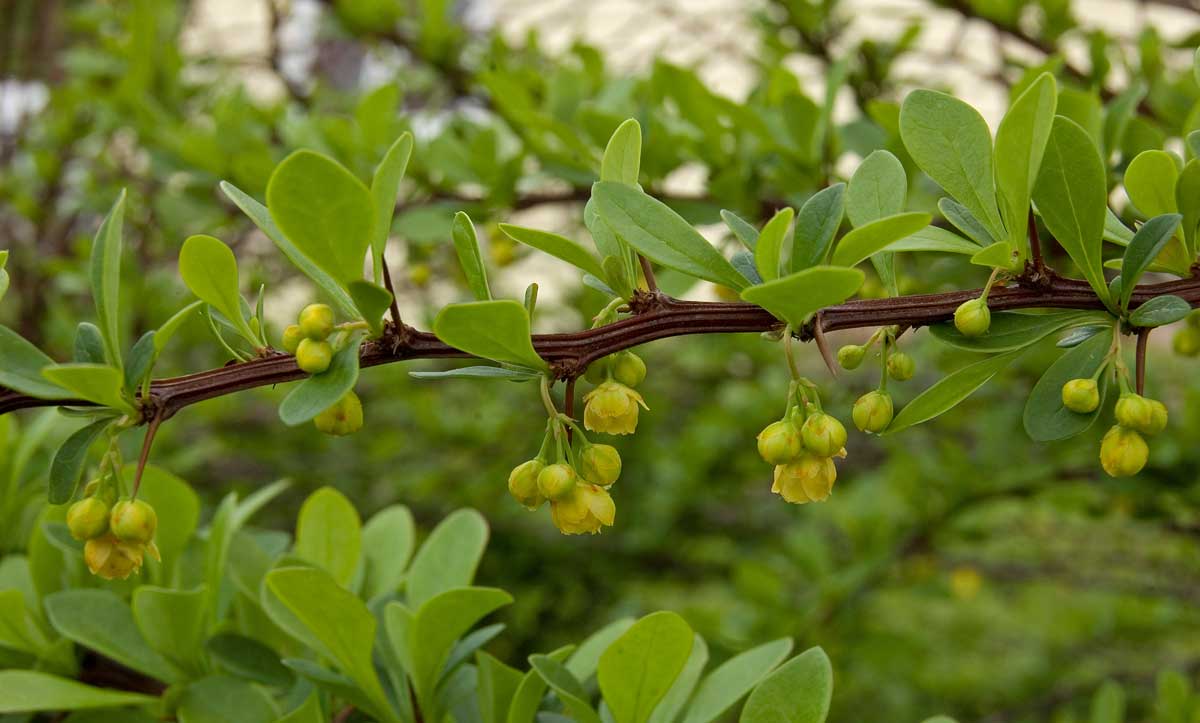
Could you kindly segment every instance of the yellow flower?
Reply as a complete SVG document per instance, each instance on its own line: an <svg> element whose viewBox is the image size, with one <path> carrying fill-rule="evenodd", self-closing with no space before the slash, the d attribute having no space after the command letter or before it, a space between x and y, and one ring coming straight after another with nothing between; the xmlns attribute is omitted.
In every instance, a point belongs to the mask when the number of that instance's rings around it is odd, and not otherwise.
<svg viewBox="0 0 1200 723"><path fill-rule="evenodd" d="M789 503L800 504L816 501L823 501L829 496L836 478L836 468L831 458L804 453L797 460L785 465L780 465L775 468L772 492L779 494Z"/></svg>
<svg viewBox="0 0 1200 723"><path fill-rule="evenodd" d="M588 430L617 435L632 434L636 429L639 411L638 406L648 409L641 395L632 389L618 382L606 381L583 397L586 404L584 417L585 425Z"/></svg>
<svg viewBox="0 0 1200 723"><path fill-rule="evenodd" d="M579 484L571 496L551 502L551 513L554 524L564 534L597 534L603 526L612 526L615 516L615 504L607 491L597 485L587 484Z"/></svg>
<svg viewBox="0 0 1200 723"><path fill-rule="evenodd" d="M90 571L97 576L107 579L127 579L131 574L140 572L144 559L144 553L148 550L154 559L162 561L158 549L154 543L127 542L118 539L112 534L107 534L102 537L95 538L87 541L84 548L84 559Z"/></svg>

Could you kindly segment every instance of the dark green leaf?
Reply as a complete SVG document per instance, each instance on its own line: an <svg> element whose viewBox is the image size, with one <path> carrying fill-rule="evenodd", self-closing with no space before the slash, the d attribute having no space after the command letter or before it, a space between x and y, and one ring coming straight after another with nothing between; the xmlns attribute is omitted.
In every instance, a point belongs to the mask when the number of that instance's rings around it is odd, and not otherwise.
<svg viewBox="0 0 1200 723"><path fill-rule="evenodd" d="M845 195L846 214L854 226L858 227L903 212L907 196L907 178L903 165L896 156L885 150L876 150L866 157L854 172Z"/></svg>
<svg viewBox="0 0 1200 723"><path fill-rule="evenodd" d="M126 195L123 189L94 236L90 260L90 279L97 316L110 362L120 369L122 362L119 329L120 272L124 210Z"/></svg>
<svg viewBox="0 0 1200 723"><path fill-rule="evenodd" d="M828 713L832 695L833 676L831 663L822 648L811 648L777 669L757 686L748 699L739 718L740 723L762 723L766 721L774 721L792 723L823 723Z"/></svg>
<svg viewBox="0 0 1200 723"><path fill-rule="evenodd" d="M297 385L280 404L279 411L280 419L289 426L295 426L306 422L338 401L356 385L359 372L359 354L362 338L356 335L343 349L334 354L329 368L320 374L310 376Z"/></svg>
<svg viewBox="0 0 1200 723"><path fill-rule="evenodd" d="M0 324L0 384L18 392L45 399L65 399L73 396L71 391L52 383L43 376L43 370L53 366L54 361L14 331Z"/></svg>
<svg viewBox="0 0 1200 723"><path fill-rule="evenodd" d="M1119 305L1123 309L1127 307L1133 291L1139 279L1171 239L1182 218L1182 215L1172 213L1154 217L1140 227L1127 247L1124 255L1120 277L1122 286Z"/></svg>
<svg viewBox="0 0 1200 723"><path fill-rule="evenodd" d="M1014 360L1023 351L1019 350L989 357L949 374L924 391L901 409L887 429L886 434L892 434L932 419L956 406Z"/></svg>
<svg viewBox="0 0 1200 723"><path fill-rule="evenodd" d="M938 209L947 220L956 228L979 246L990 246L1001 241L992 236L991 232L975 217L967 207L948 197L944 197L938 200Z"/></svg>
<svg viewBox="0 0 1200 723"><path fill-rule="evenodd" d="M462 268L475 298L479 301L487 301L492 298L486 268L484 264L474 225L469 216L461 211L455 214L452 226L452 239Z"/></svg>
<svg viewBox="0 0 1200 723"><path fill-rule="evenodd" d="M131 395L135 394L142 382L152 371L155 360L157 356L155 339L156 331L148 331L140 337L131 349L126 360L125 375L126 388Z"/></svg>
<svg viewBox="0 0 1200 723"><path fill-rule="evenodd" d="M1176 322L1188 316L1192 310L1191 305L1182 298L1172 295L1163 295L1154 298L1139 306L1130 314L1129 319L1130 324L1137 327L1156 327Z"/></svg>
<svg viewBox="0 0 1200 723"><path fill-rule="evenodd" d="M582 685L563 664L545 655L532 655L529 659L530 664L555 693L572 719L581 723L600 723L601 719L587 701L585 692Z"/></svg>
<svg viewBox="0 0 1200 723"><path fill-rule="evenodd" d="M1089 414L1081 414L1068 410L1062 403L1062 387L1069 380L1079 378L1091 378L1106 359L1112 342L1111 325L1106 331L1096 334L1067 351L1047 369L1032 390L1025 405L1023 417L1024 426L1028 434L1034 441L1045 442L1066 439L1082 432L1090 427L1104 407L1103 401L1107 390L1107 375L1101 375L1099 382L1101 402L1096 411Z"/></svg>
<svg viewBox="0 0 1200 723"><path fill-rule="evenodd" d="M73 361L81 363L107 364L107 356L101 331L97 326L89 322L80 322L77 328L74 343Z"/></svg>
<svg viewBox="0 0 1200 723"><path fill-rule="evenodd" d="M842 222L845 204L844 199L845 183L838 183L816 193L803 204L796 219L791 260L792 271L799 271L814 266L823 264L836 233Z"/></svg>
<svg viewBox="0 0 1200 723"><path fill-rule="evenodd" d="M815 266L775 280L747 288L742 293L743 300L759 305L796 329L802 326L811 314L825 307L840 303L855 293L862 284L865 276L861 270L830 266Z"/></svg>
<svg viewBox="0 0 1200 723"><path fill-rule="evenodd" d="M1049 335L1067 327L1112 319L1102 312L1074 311L1067 310L1044 313L1016 312L994 312L991 317L991 324L987 333L976 337L964 337L950 321L929 326L934 337L951 346L973 352L993 353L1011 351L1033 344Z"/></svg>
<svg viewBox="0 0 1200 723"><path fill-rule="evenodd" d="M1007 242L1015 249L1022 248L1027 244L1027 221L1032 191L1037 178L1057 107L1057 85L1051 73L1042 73L1013 103L998 127L995 140L994 159L1001 215L1008 232Z"/></svg>
<svg viewBox="0 0 1200 723"><path fill-rule="evenodd" d="M74 432L65 440L56 453L52 462L48 479L48 501L52 504L63 504L69 501L73 496L85 463L88 449L98 436L113 422L113 418L105 418L87 425Z"/></svg>

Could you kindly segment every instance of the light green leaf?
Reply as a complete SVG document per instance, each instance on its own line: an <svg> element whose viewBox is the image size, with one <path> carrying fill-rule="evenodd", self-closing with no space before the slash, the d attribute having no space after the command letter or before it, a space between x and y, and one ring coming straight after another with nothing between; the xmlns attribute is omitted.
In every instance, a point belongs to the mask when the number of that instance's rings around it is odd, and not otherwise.
<svg viewBox="0 0 1200 723"><path fill-rule="evenodd" d="M50 644L30 609L36 602L36 593L31 592L30 599L27 606L26 591L13 587L0 590L0 647L37 655Z"/></svg>
<svg viewBox="0 0 1200 723"><path fill-rule="evenodd" d="M147 585L143 585L136 588L132 596L131 605L135 623L149 645L176 665L194 674L203 669L202 649L204 640L207 590L202 586L189 590L176 590Z"/></svg>
<svg viewBox="0 0 1200 723"><path fill-rule="evenodd" d="M0 253L0 301L5 296L10 284L10 277L5 267L10 252L3 249Z"/></svg>
<svg viewBox="0 0 1200 723"><path fill-rule="evenodd" d="M124 210L126 194L123 189L96 233L91 250L89 276L98 320L110 361L119 368L122 366L119 327L120 274Z"/></svg>
<svg viewBox="0 0 1200 723"><path fill-rule="evenodd" d="M230 596L222 594L221 588L228 577L227 564L229 560L229 549L236 535L251 517L290 486L289 481L281 480L254 491L239 504L236 494L231 492L222 499L215 512L209 526L208 542L205 548L205 583L213 601L208 605L211 625L222 618L224 608Z"/></svg>
<svg viewBox="0 0 1200 723"><path fill-rule="evenodd" d="M666 694L655 708L648 723L671 723L676 720L691 696L701 675L709 660L708 646L701 635L694 634L693 646L686 664Z"/></svg>
<svg viewBox="0 0 1200 723"><path fill-rule="evenodd" d="M876 150L865 158L851 177L845 198L846 213L853 225L857 227L903 212L907 196L908 181L903 165L897 157L885 150Z"/></svg>
<svg viewBox="0 0 1200 723"><path fill-rule="evenodd" d="M734 213L723 209L720 213L722 219L730 230L747 249L752 252L755 251L758 238L758 231L749 223Z"/></svg>
<svg viewBox="0 0 1200 723"><path fill-rule="evenodd" d="M176 714L179 723L228 723L233 720L242 723L272 723L279 717L279 710L271 696L256 686L233 677L218 675L205 678L189 684L179 696Z"/></svg>
<svg viewBox="0 0 1200 723"><path fill-rule="evenodd" d="M325 486L312 493L302 505L297 521L294 552L299 558L310 562L326 571L343 587L349 587L358 567L362 546L361 522L355 507L343 494L333 487Z"/></svg>
<svg viewBox="0 0 1200 723"><path fill-rule="evenodd" d="M957 229L980 246L989 246L1002 241L993 237L992 232L981 223L968 208L949 197L944 197L938 200L938 209L947 220Z"/></svg>
<svg viewBox="0 0 1200 723"><path fill-rule="evenodd" d="M242 300L239 289L239 276L237 262L232 250L217 238L205 235L195 235L186 239L180 252L178 266L180 275L187 286L197 297L215 308L232 323L246 340L255 343L255 335L250 329L242 313Z"/></svg>
<svg viewBox="0 0 1200 723"><path fill-rule="evenodd" d="M392 505L378 512L367 521L362 532L364 570L362 596L368 600L397 591L404 578L404 574L413 550L415 538L415 526L411 512L404 505Z"/></svg>
<svg viewBox="0 0 1200 723"><path fill-rule="evenodd" d="M98 364L62 364L43 368L42 375L51 382L72 392L79 397L100 405L113 408L128 413L136 413L133 407L122 395L124 380L122 372L116 367Z"/></svg>
<svg viewBox="0 0 1200 723"><path fill-rule="evenodd" d="M456 641L484 617L499 608L512 602L512 597L505 591L493 588L466 587L448 590L429 599L420 606L413 620L408 638L411 667L409 672L423 710L429 710L440 674Z"/></svg>
<svg viewBox="0 0 1200 723"><path fill-rule="evenodd" d="M832 666L822 648L816 647L808 650L777 669L757 686L747 701L738 720L742 723L763 723L776 720L781 723L823 723L829 711L833 682Z"/></svg>
<svg viewBox="0 0 1200 723"><path fill-rule="evenodd" d="M393 299L392 294L385 288L365 280L355 280L348 283L347 289L353 299L360 314L370 327L372 334L379 334L383 327L383 318Z"/></svg>
<svg viewBox="0 0 1200 723"><path fill-rule="evenodd" d="M1006 241L999 241L975 253L970 260L972 264L993 268L1001 268L1016 271L1019 266L1019 253Z"/></svg>
<svg viewBox="0 0 1200 723"><path fill-rule="evenodd" d="M1178 208L1175 196L1176 183L1179 173L1176 158L1170 153L1159 150L1148 150L1140 153L1129 163L1124 176L1124 186L1130 200L1141 215L1146 218L1178 212Z"/></svg>
<svg viewBox="0 0 1200 723"><path fill-rule="evenodd" d="M1182 219L1181 215L1173 213L1153 217L1140 227L1127 247L1124 253L1120 277L1122 286L1119 304L1120 309L1126 308L1137 282L1158 256L1172 238Z"/></svg>
<svg viewBox="0 0 1200 723"><path fill-rule="evenodd" d="M325 372L307 377L289 393L279 405L279 418L289 426L303 424L334 404L355 387L359 372L359 354L362 338L356 335L345 347L333 355L330 366Z"/></svg>
<svg viewBox="0 0 1200 723"><path fill-rule="evenodd" d="M533 655L528 659L532 667L555 693L572 719L581 723L600 723L601 719L586 699L586 693L582 685L563 664L545 655Z"/></svg>
<svg viewBox="0 0 1200 723"><path fill-rule="evenodd" d="M42 711L57 711L152 705L158 702L157 698L145 695L92 687L75 681L31 670L2 670L0 674L0 714L23 713Z"/></svg>
<svg viewBox="0 0 1200 723"><path fill-rule="evenodd" d="M1091 378L1105 360L1112 342L1111 327L1069 349L1047 369L1031 391L1024 408L1023 419L1025 430L1034 441L1045 442L1066 439L1082 432L1090 427L1104 407L1103 401L1107 390L1108 375L1102 374L1098 380L1101 399L1096 411L1089 414L1080 414L1067 409L1062 403L1062 387L1067 381L1077 378Z"/></svg>
<svg viewBox="0 0 1200 723"><path fill-rule="evenodd" d="M886 252L934 252L963 254L973 256L981 250L979 245L957 235L950 231L934 226L929 226L919 231L892 243L885 247Z"/></svg>
<svg viewBox="0 0 1200 723"><path fill-rule="evenodd" d="M375 283L379 285L382 281L383 254L390 232L400 186L412 153L414 143L412 134L406 131L392 144L373 174L370 191L375 211L374 230L371 245Z"/></svg>
<svg viewBox="0 0 1200 723"><path fill-rule="evenodd" d="M950 321L932 325L928 328L934 337L951 346L968 351L984 353L999 353L1023 348L1065 328L1087 324L1111 322L1111 318L1104 312L1067 310L1044 313L1034 313L1017 311L1007 312L993 312L988 332L982 336L970 337L962 335Z"/></svg>
<svg viewBox="0 0 1200 723"><path fill-rule="evenodd" d="M547 369L548 365L535 351L531 342L529 316L523 304L510 300L499 300L447 305L438 313L433 326L434 333L441 341L466 353L500 362L541 370Z"/></svg>
<svg viewBox="0 0 1200 723"><path fill-rule="evenodd" d="M1102 685L1093 697L1090 708L1089 723L1125 723L1126 696L1122 685L1110 680Z"/></svg>
<svg viewBox="0 0 1200 723"><path fill-rule="evenodd" d="M1129 323L1136 327L1155 327L1173 323L1182 320L1191 313L1192 307L1188 302L1178 296L1170 295L1162 295L1154 298L1137 307L1129 316Z"/></svg>
<svg viewBox="0 0 1200 723"><path fill-rule="evenodd" d="M455 214L452 224L452 239L459 260L469 285L477 301L488 301L492 298L487 275L474 225L469 216L461 211Z"/></svg>
<svg viewBox="0 0 1200 723"><path fill-rule="evenodd" d="M779 277L781 255L784 241L793 218L793 212L791 208L785 208L777 212L774 216L764 227L759 235L754 253L755 265L762 281L771 281Z"/></svg>
<svg viewBox="0 0 1200 723"><path fill-rule="evenodd" d="M607 625L594 633L582 642L566 662L567 669L580 681L585 681L595 673L602 653L614 641L628 630L635 622L634 618L626 617L617 620Z"/></svg>
<svg viewBox="0 0 1200 723"><path fill-rule="evenodd" d="M865 275L861 270L830 266L815 266L766 283L745 289L741 295L745 301L759 305L796 329L800 328L810 315L823 308L840 303L855 293L863 283Z"/></svg>
<svg viewBox="0 0 1200 723"><path fill-rule="evenodd" d="M854 266L898 240L909 236L925 228L931 222L931 217L928 213L911 212L894 215L877 220L851 230L838 243L834 250L832 261L833 266Z"/></svg>
<svg viewBox="0 0 1200 723"><path fill-rule="evenodd" d="M1103 276L1101 249L1107 204L1107 187L1105 167L1090 136L1076 122L1056 115L1034 192L1034 199L1047 227L1073 260L1101 299L1108 300L1107 283Z"/></svg>
<svg viewBox="0 0 1200 723"><path fill-rule="evenodd" d="M529 670L522 679L515 692L506 719L507 723L532 723L539 708L547 687L545 680L534 670ZM565 646L547 654L550 658L560 661L566 658L573 650L573 646Z"/></svg>
<svg viewBox="0 0 1200 723"><path fill-rule="evenodd" d="M268 183L266 194L270 216L286 236L312 261L342 283L362 277L365 255L374 238L376 212L371 193L364 184L335 160L311 151L301 150L291 154L276 167Z"/></svg>
<svg viewBox="0 0 1200 723"><path fill-rule="evenodd" d="M1134 232L1126 226L1116 215L1111 209L1106 207L1106 213L1104 233L1104 239L1122 246L1127 245L1132 239Z"/></svg>
<svg viewBox="0 0 1200 723"><path fill-rule="evenodd" d="M64 399L72 397L72 392L46 380L42 373L44 369L54 366L54 361L14 331L0 324L0 384L18 392L45 399Z"/></svg>
<svg viewBox="0 0 1200 723"><path fill-rule="evenodd" d="M167 683L177 682L183 678L178 669L148 645L137 627L130 607L113 592L99 589L74 589L51 594L44 599L45 610L52 625L62 635L121 664Z"/></svg>
<svg viewBox="0 0 1200 723"><path fill-rule="evenodd" d="M599 687L616 723L645 723L684 667L689 657L693 643L693 631L681 617L672 612L661 611L643 617L611 645L600 657L598 672Z"/></svg>
<svg viewBox="0 0 1200 723"><path fill-rule="evenodd" d="M593 185L592 200L600 217L626 242L644 256L663 265L693 276L740 290L747 285L746 281L719 252L696 230L668 206L632 187L618 183L602 181Z"/></svg>
<svg viewBox="0 0 1200 723"><path fill-rule="evenodd" d="M996 181L999 193L1001 215L1008 232L1008 241L1013 248L1024 249L1027 243L1027 221L1032 191L1037 178L1057 107L1057 84L1051 73L1042 73L1013 103L997 129L994 154Z"/></svg>
<svg viewBox="0 0 1200 723"><path fill-rule="evenodd" d="M733 706L756 686L777 666L783 661L792 650L793 644L791 638L782 638L764 644L733 657L711 672L701 683L690 703L683 723L708 723L717 719Z"/></svg>
<svg viewBox="0 0 1200 723"><path fill-rule="evenodd" d="M540 250L575 266L583 271L599 278L605 278L606 274L595 256L574 241L553 233L501 223L498 228L514 240Z"/></svg>
<svg viewBox="0 0 1200 723"><path fill-rule="evenodd" d="M1198 247L1197 238L1197 228L1200 224L1200 159L1193 159L1184 168L1180 174L1176 183L1175 192L1177 205L1182 217L1182 224L1185 243L1189 257L1195 256Z"/></svg>
<svg viewBox="0 0 1200 723"><path fill-rule="evenodd" d="M640 168L641 144L641 127L635 119L631 118L621 123L611 137L606 147L602 160L600 176L601 181L621 183L631 186L637 186Z"/></svg>
<svg viewBox="0 0 1200 723"><path fill-rule="evenodd" d="M839 183L821 190L809 198L802 206L796 219L791 258L791 267L794 272L824 263L829 249L843 219L845 203L845 183Z"/></svg>
<svg viewBox="0 0 1200 723"><path fill-rule="evenodd" d="M95 440L114 420L110 417L93 422L73 432L58 449L51 464L48 480L48 500L50 504L63 504L69 501L73 496L86 460L88 450Z"/></svg>
<svg viewBox="0 0 1200 723"><path fill-rule="evenodd" d="M321 707L319 694L314 691L305 700L301 705L277 720L276 723L326 723L326 718Z"/></svg>
<svg viewBox="0 0 1200 723"><path fill-rule="evenodd" d="M180 558L196 531L200 513L200 502L196 493L188 483L166 470L153 464L148 464L143 472L139 498L143 499L156 509L159 523L155 539L156 544L160 551L163 567L168 570ZM125 465L122 474L126 484L131 486L136 472L136 465Z"/></svg>
<svg viewBox="0 0 1200 723"><path fill-rule="evenodd" d="M146 331L131 348L126 360L124 375L125 388L130 394L134 394L152 371L157 355L155 351L156 343L155 344L156 331Z"/></svg>
<svg viewBox="0 0 1200 723"><path fill-rule="evenodd" d="M1006 236L997 208L992 161L992 141L986 122L976 109L956 98L940 92L922 89L911 92L903 102L899 119L900 133L905 146L918 166L956 200L968 208L989 230L994 238L1003 240Z"/></svg>
<svg viewBox="0 0 1200 723"><path fill-rule="evenodd" d="M478 671L478 701L483 723L506 723L508 710L518 687L521 683L523 676L519 670L505 664L486 652L480 651L476 653L476 667Z"/></svg>
<svg viewBox="0 0 1200 723"><path fill-rule="evenodd" d="M1014 360L1023 350L1018 350L989 357L949 374L924 391L901 409L887 429L885 434L892 434L932 419L956 406Z"/></svg>
<svg viewBox="0 0 1200 723"><path fill-rule="evenodd" d="M433 531L417 553L409 571L407 586L407 595L409 606L419 610L424 602L445 591L470 585L487 543L488 533L487 523L479 513L472 509L460 509L445 518Z"/></svg>

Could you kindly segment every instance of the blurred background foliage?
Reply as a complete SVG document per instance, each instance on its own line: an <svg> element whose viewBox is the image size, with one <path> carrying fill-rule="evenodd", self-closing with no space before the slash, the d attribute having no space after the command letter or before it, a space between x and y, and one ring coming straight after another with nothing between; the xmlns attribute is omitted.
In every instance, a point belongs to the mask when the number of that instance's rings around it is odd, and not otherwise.
<svg viewBox="0 0 1200 723"><path fill-rule="evenodd" d="M1186 2L1023 0L858 1L798 0L717 3L700 14L684 3L648 2L667 31L630 61L639 29L618 22L619 2L607 13L567 3L522 27L502 0L355 0L242 2L267 38L250 58L213 48L197 29L214 2L10 0L0 8L0 247L11 249L12 288L0 308L0 320L65 359L88 298L83 266L93 229L120 187L130 192L124 308L130 331L160 323L187 300L174 268L179 244L191 233L212 233L234 246L254 288L267 283L268 317L286 321L313 294L215 187L224 178L261 199L272 165L299 146L328 152L364 177L399 131L411 129L418 140L389 250L406 320L423 327L440 304L466 296L448 237L451 214L466 209L480 225L500 285L512 295L531 280L544 285L538 326L562 330L584 326L602 301L550 261L534 258L493 231L498 220L575 232L603 144L621 119L637 117L645 132L642 184L696 224L714 224L722 207L757 221L839 179L873 148L889 148L908 165L915 206L934 209L938 190L916 171L897 138L898 99L915 84L960 89L995 121L1011 91L1047 68L1061 78L1060 111L1081 122L1107 151L1114 188L1128 159L1147 148L1184 149L1177 139L1200 126L1200 91L1187 65L1200 25ZM1200 721L1200 697L1190 693L1200 667L1200 391L1194 364L1154 350L1149 391L1170 406L1172 426L1137 479L1116 481L1101 476L1094 437L1040 446L1024 437L1020 418L1026 392L1057 352L1050 342L952 412L895 438L854 437L832 500L822 505L791 507L773 497L752 437L777 416L788 376L775 347L751 336L669 339L641 350L650 370L641 430L618 445L625 460L615 529L596 537L566 538L509 500L504 482L511 466L534 453L544 421L529 387L508 383L416 381L406 373L428 363L372 369L359 384L369 426L341 440L279 424L274 410L284 390L258 390L196 405L163 426L154 461L194 483L208 503L286 476L298 484L259 521L285 527L308 492L328 483L348 493L365 515L400 500L427 526L464 504L483 510L495 532L478 580L510 589L518 601L502 618L510 630L491 652L513 658L575 640L618 616L665 608L679 611L724 656L781 634L827 649L835 664L834 721L901 721L943 712L965 721L1109 721L1114 700L1127 697L1128 720ZM984 271L950 259L902 263L907 292L979 285ZM903 402L963 360L916 332L901 343L918 361L919 375L898 394ZM164 358L163 373L185 373L226 361L196 323ZM3 500L5 550L19 553L43 502L36 485ZM823 385L840 416L873 381L864 370ZM26 430L43 423L60 440L72 423L31 411L0 421ZM33 454L27 477L35 481L48 462L49 442ZM588 23L606 23L615 39L590 45ZM1113 13L1134 19L1115 34L1098 21ZM665 274L666 289L689 292Z"/></svg>

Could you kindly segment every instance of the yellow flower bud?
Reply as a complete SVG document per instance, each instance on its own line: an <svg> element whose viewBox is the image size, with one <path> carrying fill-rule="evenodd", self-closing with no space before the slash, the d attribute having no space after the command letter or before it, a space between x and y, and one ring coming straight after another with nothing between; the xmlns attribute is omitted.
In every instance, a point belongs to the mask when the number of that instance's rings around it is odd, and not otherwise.
<svg viewBox="0 0 1200 723"><path fill-rule="evenodd" d="M887 369L889 376L897 381L906 381L912 378L915 372L915 363L909 354L902 352L893 352L888 356L887 365Z"/></svg>
<svg viewBox="0 0 1200 723"><path fill-rule="evenodd" d="M110 534L86 541L84 549L84 559L88 568L93 574L106 579L127 579L130 574L139 572L143 564L143 552L146 548L142 543L122 541Z"/></svg>
<svg viewBox="0 0 1200 723"><path fill-rule="evenodd" d="M74 539L82 541L91 539L101 536L108 530L110 510L109 505L97 497L87 497L73 504L68 510L66 518L69 531Z"/></svg>
<svg viewBox="0 0 1200 723"><path fill-rule="evenodd" d="M1151 423L1143 432L1152 435L1160 433L1166 428L1168 421L1168 411L1166 406L1160 401L1151 399L1152 412Z"/></svg>
<svg viewBox="0 0 1200 723"><path fill-rule="evenodd" d="M551 502L551 513L554 524L564 534L597 534L603 526L612 526L615 518L615 504L607 491L598 485L581 484L567 497Z"/></svg>
<svg viewBox="0 0 1200 723"><path fill-rule="evenodd" d="M646 366L643 360L633 352L623 351L615 355L612 365L612 373L615 380L629 387L637 387L646 377Z"/></svg>
<svg viewBox="0 0 1200 723"><path fill-rule="evenodd" d="M608 487L618 479L622 469L622 460L617 450L610 445L602 444L590 444L582 452L579 459L581 475L589 482L604 487Z"/></svg>
<svg viewBox="0 0 1200 723"><path fill-rule="evenodd" d="M801 431L804 447L812 453L822 457L830 457L836 455L844 446L847 439L847 433L845 428L839 420L828 414L817 412L809 416L801 427Z"/></svg>
<svg viewBox="0 0 1200 723"><path fill-rule="evenodd" d="M1148 446L1138 432L1118 425L1112 427L1103 438L1100 451L1101 464L1106 473L1113 477L1131 476L1138 473L1148 461Z"/></svg>
<svg viewBox="0 0 1200 723"><path fill-rule="evenodd" d="M983 299L977 298L962 303L956 310L954 316L954 323L957 329L963 336L972 337L979 336L987 332L990 325L990 310Z"/></svg>
<svg viewBox="0 0 1200 723"><path fill-rule="evenodd" d="M334 314L332 308L325 304L310 304L301 311L298 320L299 331L306 337L315 341L324 341L332 331L334 326Z"/></svg>
<svg viewBox="0 0 1200 723"><path fill-rule="evenodd" d="M838 349L837 356L837 360L840 366L847 370L854 370L860 366L865 356L866 350L865 346L855 345L845 345Z"/></svg>
<svg viewBox="0 0 1200 723"><path fill-rule="evenodd" d="M542 496L551 500L558 500L570 496L576 486L578 475L572 467L566 464L559 463L547 466L537 474L537 487Z"/></svg>
<svg viewBox="0 0 1200 723"><path fill-rule="evenodd" d="M852 417L856 427L861 431L872 433L880 433L885 430L892 420L894 412L893 403L890 395L880 390L876 390L863 395L855 402L852 411Z"/></svg>
<svg viewBox="0 0 1200 723"><path fill-rule="evenodd" d="M1143 433L1150 433L1154 425L1154 408L1150 400L1140 395L1132 393L1124 393L1119 398L1115 408L1115 417L1118 425Z"/></svg>
<svg viewBox="0 0 1200 723"><path fill-rule="evenodd" d="M790 420L785 419L773 423L764 428L757 437L757 445L759 454L767 464L779 465L788 463L798 456L802 450L802 439L799 431Z"/></svg>
<svg viewBox="0 0 1200 723"><path fill-rule="evenodd" d="M788 503L801 504L817 501L824 501L830 494L836 478L836 468L831 458L823 457L804 452L798 459L785 465L780 465L775 468L771 491L782 496Z"/></svg>
<svg viewBox="0 0 1200 723"><path fill-rule="evenodd" d="M335 436L343 436L355 433L363 427L363 410L361 401L351 389L340 400L314 417L314 426L323 433Z"/></svg>
<svg viewBox="0 0 1200 723"><path fill-rule="evenodd" d="M542 461L534 459L525 462L513 469L509 476L508 483L508 489L511 495L522 505L532 510L541 506L545 499L541 493L537 483L539 474L545 466Z"/></svg>
<svg viewBox="0 0 1200 723"><path fill-rule="evenodd" d="M301 340L306 338L298 325L292 324L285 328L283 333L281 342L285 351L290 354L295 355Z"/></svg>
<svg viewBox="0 0 1200 723"><path fill-rule="evenodd" d="M623 384L613 381L606 381L584 397L585 405L584 422L588 430L617 435L633 433L636 429L639 411L638 406L647 408L640 394Z"/></svg>
<svg viewBox="0 0 1200 723"><path fill-rule="evenodd" d="M318 374L327 370L332 360L332 346L326 341L315 341L310 338L300 340L296 354L296 362L300 369L310 374Z"/></svg>
<svg viewBox="0 0 1200 723"><path fill-rule="evenodd" d="M148 543L153 540L157 525L157 516L153 507L144 501L140 500L123 500L113 506L110 521L110 528L114 536L124 542Z"/></svg>
<svg viewBox="0 0 1200 723"><path fill-rule="evenodd" d="M1099 405L1100 400L1097 381L1091 379L1077 378L1068 381L1062 386L1061 395L1064 406L1070 411L1084 414L1093 412Z"/></svg>

